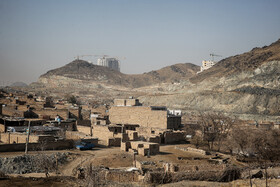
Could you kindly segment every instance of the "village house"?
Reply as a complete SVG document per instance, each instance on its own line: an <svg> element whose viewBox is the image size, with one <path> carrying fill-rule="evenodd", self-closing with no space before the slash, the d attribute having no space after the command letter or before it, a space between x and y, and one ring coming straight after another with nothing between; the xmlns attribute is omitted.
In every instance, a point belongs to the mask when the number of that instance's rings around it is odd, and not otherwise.
<svg viewBox="0 0 280 187"><path fill-rule="evenodd" d="M162 106L142 106L137 99L129 98L131 99L115 99L114 104L109 111L109 119L111 123L116 124L137 124L141 127L153 128L162 129L172 129L176 130L180 128L181 122L181 112L173 113L168 111L166 107Z"/></svg>

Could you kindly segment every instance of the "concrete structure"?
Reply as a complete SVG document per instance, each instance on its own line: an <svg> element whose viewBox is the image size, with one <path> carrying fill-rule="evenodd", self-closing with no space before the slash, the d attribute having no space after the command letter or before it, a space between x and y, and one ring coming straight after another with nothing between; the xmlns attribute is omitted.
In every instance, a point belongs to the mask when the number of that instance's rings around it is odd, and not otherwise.
<svg viewBox="0 0 280 187"><path fill-rule="evenodd" d="M140 127L145 127L163 129L178 129L181 123L181 116L174 115L170 114L168 116L168 111L166 107L150 106L141 106L132 104L130 103L133 101L127 100L115 100L115 105L117 106L112 106L110 110L109 111L109 119L111 123L120 124L139 124ZM128 103L132 105L130 106L126 105ZM135 103L137 103L136 100Z"/></svg>
<svg viewBox="0 0 280 187"><path fill-rule="evenodd" d="M116 58L112 58L102 57L104 58L99 58L97 61L97 65L107 67L117 71L120 71L120 63Z"/></svg>
<svg viewBox="0 0 280 187"><path fill-rule="evenodd" d="M202 71L206 70L210 68L216 64L216 62L209 60L211 61L207 61L203 60L202 62L201 71Z"/></svg>
<svg viewBox="0 0 280 187"><path fill-rule="evenodd" d="M201 73L201 72L210 68L216 64L216 62L214 61L210 61L212 60L207 61L203 60L202 63L202 65L200 71L196 73Z"/></svg>

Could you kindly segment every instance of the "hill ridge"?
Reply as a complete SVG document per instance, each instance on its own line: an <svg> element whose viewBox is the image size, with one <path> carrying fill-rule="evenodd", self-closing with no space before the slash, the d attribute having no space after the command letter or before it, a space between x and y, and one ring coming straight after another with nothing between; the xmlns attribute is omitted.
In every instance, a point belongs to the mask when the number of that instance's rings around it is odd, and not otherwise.
<svg viewBox="0 0 280 187"><path fill-rule="evenodd" d="M226 76L244 71L250 71L255 69L259 67L263 64L267 62L276 60L280 60L280 39L279 39L275 42L274 42L268 46L258 47L253 48L252 50L239 55L231 56L221 60L216 64L212 67L191 78L191 82L196 83L200 82L204 80L209 77L219 77Z"/></svg>
<svg viewBox="0 0 280 187"><path fill-rule="evenodd" d="M187 79L196 74L197 71L199 71L199 66L189 63L180 63L169 66L156 70L141 74L125 74L106 67L95 65L83 60L75 60L59 68L53 69L42 75L41 75L39 79L45 78L46 80L52 76L60 76L82 80L98 81L99 82L115 85L127 86L134 87L138 87L151 85L156 83L171 82L177 82L183 79Z"/></svg>

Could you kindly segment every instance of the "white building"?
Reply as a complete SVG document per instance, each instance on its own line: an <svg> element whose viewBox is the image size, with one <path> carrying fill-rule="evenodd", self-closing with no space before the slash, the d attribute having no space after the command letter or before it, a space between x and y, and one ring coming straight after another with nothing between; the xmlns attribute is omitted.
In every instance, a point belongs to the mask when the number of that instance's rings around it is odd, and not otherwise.
<svg viewBox="0 0 280 187"><path fill-rule="evenodd" d="M201 73L201 72L210 68L216 64L216 62L209 60L211 61L207 61L203 60L202 63L202 65L199 72L196 73Z"/></svg>
<svg viewBox="0 0 280 187"><path fill-rule="evenodd" d="M113 69L117 71L120 71L120 63L116 58L112 58L102 57L104 58L99 58L97 61L97 65L107 67Z"/></svg>

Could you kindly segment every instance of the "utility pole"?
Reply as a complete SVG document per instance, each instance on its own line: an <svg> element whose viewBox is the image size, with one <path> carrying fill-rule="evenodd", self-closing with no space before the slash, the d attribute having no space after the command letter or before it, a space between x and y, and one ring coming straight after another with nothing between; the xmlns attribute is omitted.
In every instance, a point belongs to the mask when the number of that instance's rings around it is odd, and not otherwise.
<svg viewBox="0 0 280 187"><path fill-rule="evenodd" d="M134 162L133 160L134 164L134 167L136 167L136 154L138 153L134 152L133 153L133 158Z"/></svg>
<svg viewBox="0 0 280 187"><path fill-rule="evenodd" d="M30 132L30 125L31 121L30 120L28 124L27 135L26 141L25 154L29 153L28 152L28 147Z"/></svg>

